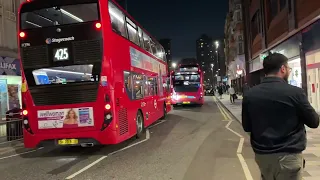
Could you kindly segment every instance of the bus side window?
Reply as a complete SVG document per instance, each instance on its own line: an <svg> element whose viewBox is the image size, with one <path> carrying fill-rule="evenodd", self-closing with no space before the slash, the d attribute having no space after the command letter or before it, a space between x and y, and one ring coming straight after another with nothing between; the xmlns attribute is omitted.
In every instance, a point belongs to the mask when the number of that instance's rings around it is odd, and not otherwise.
<svg viewBox="0 0 320 180"><path fill-rule="evenodd" d="M150 42L152 51L153 53L153 55L157 56L157 51L155 43L151 40Z"/></svg>
<svg viewBox="0 0 320 180"><path fill-rule="evenodd" d="M152 53L152 51L150 45L150 38L144 31L143 33L143 37L144 49L151 53Z"/></svg>
<svg viewBox="0 0 320 180"><path fill-rule="evenodd" d="M132 85L133 83L133 99L142 99L144 96L144 80L143 75L139 74L133 74L132 78L133 82Z"/></svg>
<svg viewBox="0 0 320 180"><path fill-rule="evenodd" d="M125 91L131 101L133 98L133 90L132 81L132 77L130 72L124 71L124 83Z"/></svg>
<svg viewBox="0 0 320 180"><path fill-rule="evenodd" d="M109 2L109 11L111 23L113 31L118 34L124 37L127 37L125 25L125 17L123 12L119 9L111 2Z"/></svg>
<svg viewBox="0 0 320 180"><path fill-rule="evenodd" d="M137 27L135 23L131 21L128 17L126 17L128 32L128 36L130 41L131 41L137 45L139 46L140 44L139 45L139 40L138 36Z"/></svg>
<svg viewBox="0 0 320 180"><path fill-rule="evenodd" d="M153 86L154 90L154 95L158 95L158 78L154 78L154 88Z"/></svg>
<svg viewBox="0 0 320 180"><path fill-rule="evenodd" d="M140 45L143 49L144 47L144 43L143 39L142 32L141 28L138 27L138 35L140 43Z"/></svg>

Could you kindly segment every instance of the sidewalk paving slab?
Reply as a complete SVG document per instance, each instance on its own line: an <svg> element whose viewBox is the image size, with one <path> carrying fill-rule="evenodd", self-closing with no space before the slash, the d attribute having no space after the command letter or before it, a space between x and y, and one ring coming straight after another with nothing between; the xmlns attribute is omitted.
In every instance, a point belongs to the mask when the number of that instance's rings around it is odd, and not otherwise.
<svg viewBox="0 0 320 180"><path fill-rule="evenodd" d="M320 129L313 129L306 127L308 141L306 150L303 153L306 160L306 165L304 175L304 180L320 180ZM236 99L234 104L231 104L229 97L229 95L223 95L222 99L221 99L217 97L217 98L226 109L241 123L242 98L241 95L237 100Z"/></svg>

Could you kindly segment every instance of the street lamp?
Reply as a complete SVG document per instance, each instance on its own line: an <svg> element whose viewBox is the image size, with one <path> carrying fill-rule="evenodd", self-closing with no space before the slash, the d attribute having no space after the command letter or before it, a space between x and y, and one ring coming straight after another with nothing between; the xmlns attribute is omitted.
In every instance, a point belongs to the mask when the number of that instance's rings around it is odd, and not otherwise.
<svg viewBox="0 0 320 180"><path fill-rule="evenodd" d="M217 41L215 43L217 49L219 46L219 42Z"/></svg>
<svg viewBox="0 0 320 180"><path fill-rule="evenodd" d="M175 69L177 65L176 63L172 63L171 67L172 65L172 69L173 67Z"/></svg>

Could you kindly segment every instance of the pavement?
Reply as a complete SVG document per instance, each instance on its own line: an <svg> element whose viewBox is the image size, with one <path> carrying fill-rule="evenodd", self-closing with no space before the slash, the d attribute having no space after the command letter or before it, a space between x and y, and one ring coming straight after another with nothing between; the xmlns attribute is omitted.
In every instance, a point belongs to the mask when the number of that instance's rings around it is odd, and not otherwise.
<svg viewBox="0 0 320 180"><path fill-rule="evenodd" d="M62 180L66 179L85 180L102 180L106 179L113 180L195 180L199 179L204 180L259 180L259 171L254 161L254 155L248 139L248 135L242 130L241 124L233 119L226 109L223 108L216 98L207 96L205 100L205 104L201 107L188 106L175 108L164 120L158 122L146 131L145 138L139 139L132 139L118 145L102 146L97 146L89 148L73 147L66 148L58 147L46 147L32 150L27 149L0 154L0 172L2 180Z"/></svg>
<svg viewBox="0 0 320 180"><path fill-rule="evenodd" d="M308 140L307 147L303 154L304 154L304 158L306 159L306 165L304 175L304 180L320 180L320 129L311 129L307 127L306 126L307 134L307 138ZM231 104L229 99L229 95L223 95L222 99L219 99L219 100L230 113L231 111L233 115L241 124L241 114L242 102L242 98L241 96L236 100L234 104Z"/></svg>

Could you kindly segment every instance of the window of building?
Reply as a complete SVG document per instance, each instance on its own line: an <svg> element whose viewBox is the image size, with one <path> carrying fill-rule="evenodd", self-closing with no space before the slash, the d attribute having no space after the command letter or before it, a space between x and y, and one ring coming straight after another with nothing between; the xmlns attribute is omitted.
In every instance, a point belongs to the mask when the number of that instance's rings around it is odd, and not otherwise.
<svg viewBox="0 0 320 180"><path fill-rule="evenodd" d="M238 10L236 14L237 20L237 21L241 21L242 19L240 10L239 12Z"/></svg>
<svg viewBox="0 0 320 180"><path fill-rule="evenodd" d="M291 0L289 0L288 3L288 10L290 14L292 11L292 6L291 8L292 4Z"/></svg>
<svg viewBox="0 0 320 180"><path fill-rule="evenodd" d="M254 15L251 21L251 33L252 41L260 32L260 28L259 13L261 11L257 11Z"/></svg>
<svg viewBox="0 0 320 180"><path fill-rule="evenodd" d="M15 0L11 0L11 11L14 13L16 13L16 1Z"/></svg>
<svg viewBox="0 0 320 180"><path fill-rule="evenodd" d="M134 22L133 22L128 18L126 17L128 32L128 34L129 40L138 45L140 45L139 43L139 39L138 34L137 27Z"/></svg>
<svg viewBox="0 0 320 180"><path fill-rule="evenodd" d="M278 0L269 0L269 4L270 10L271 20L275 18L278 13Z"/></svg>
<svg viewBox="0 0 320 180"><path fill-rule="evenodd" d="M109 2L109 11L111 20L112 30L118 34L124 37L128 37L126 35L125 21L125 17L122 11L116 7L113 3Z"/></svg>
<svg viewBox="0 0 320 180"><path fill-rule="evenodd" d="M133 99L140 99L144 97L144 76L140 74L134 74L132 73L133 95Z"/></svg>
<svg viewBox="0 0 320 180"><path fill-rule="evenodd" d="M241 41L238 45L238 53L239 55L244 54L243 44Z"/></svg>
<svg viewBox="0 0 320 180"><path fill-rule="evenodd" d="M286 5L287 0L280 0L280 11L284 9ZM290 1L292 0L288 0Z"/></svg>

